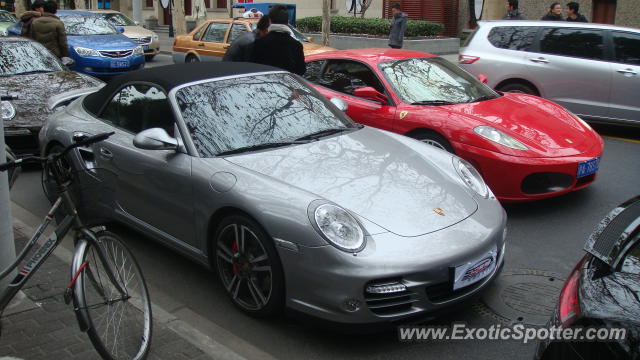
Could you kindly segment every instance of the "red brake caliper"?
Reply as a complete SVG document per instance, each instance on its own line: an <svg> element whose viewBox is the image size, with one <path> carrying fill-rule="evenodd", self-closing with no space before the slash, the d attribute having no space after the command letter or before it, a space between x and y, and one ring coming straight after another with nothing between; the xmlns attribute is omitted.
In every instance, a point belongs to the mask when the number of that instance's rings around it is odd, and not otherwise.
<svg viewBox="0 0 640 360"><path fill-rule="evenodd" d="M234 239L232 242L231 250L234 254L238 253L238 250L237 241ZM239 272L237 265L233 264L232 267L232 271L234 275L237 275Z"/></svg>

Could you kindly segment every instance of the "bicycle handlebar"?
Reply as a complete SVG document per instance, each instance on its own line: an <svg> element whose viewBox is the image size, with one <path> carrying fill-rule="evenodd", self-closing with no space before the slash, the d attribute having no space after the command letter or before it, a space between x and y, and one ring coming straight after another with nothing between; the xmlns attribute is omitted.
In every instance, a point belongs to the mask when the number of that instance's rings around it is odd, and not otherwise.
<svg viewBox="0 0 640 360"><path fill-rule="evenodd" d="M5 163L0 164L0 171L4 171L29 163L40 163L45 162L51 160L55 160L60 157L66 155L69 151L73 149L82 146L86 146L98 142L105 140L116 133L114 132L107 132L91 136L76 142L68 146L60 153L53 154L48 157L42 157L32 156L19 159L14 161L10 161Z"/></svg>

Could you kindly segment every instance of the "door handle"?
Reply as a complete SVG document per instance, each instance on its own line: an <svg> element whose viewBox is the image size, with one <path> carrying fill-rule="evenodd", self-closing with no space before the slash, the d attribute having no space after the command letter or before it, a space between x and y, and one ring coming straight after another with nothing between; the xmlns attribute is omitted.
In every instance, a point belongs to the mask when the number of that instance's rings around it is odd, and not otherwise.
<svg viewBox="0 0 640 360"><path fill-rule="evenodd" d="M630 76L637 75L637 73L630 68L626 69L621 69L617 70L617 72L625 75L625 76L629 75Z"/></svg>
<svg viewBox="0 0 640 360"><path fill-rule="evenodd" d="M529 60L533 62L540 63L549 63L549 61L542 57L538 57L540 58L530 58Z"/></svg>
<svg viewBox="0 0 640 360"><path fill-rule="evenodd" d="M113 157L113 153L109 150L103 147L102 146L99 150L101 156L106 159L112 159Z"/></svg>
<svg viewBox="0 0 640 360"><path fill-rule="evenodd" d="M227 45L227 46L222 47L225 49L229 49L231 45Z"/></svg>
<svg viewBox="0 0 640 360"><path fill-rule="evenodd" d="M200 43L196 46L203 47L206 45L204 43Z"/></svg>

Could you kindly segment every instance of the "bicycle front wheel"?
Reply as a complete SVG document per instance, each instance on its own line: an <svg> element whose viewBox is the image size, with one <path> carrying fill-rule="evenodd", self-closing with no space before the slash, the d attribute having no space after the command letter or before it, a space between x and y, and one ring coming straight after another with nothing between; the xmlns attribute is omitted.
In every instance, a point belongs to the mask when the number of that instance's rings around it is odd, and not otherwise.
<svg viewBox="0 0 640 360"><path fill-rule="evenodd" d="M140 268L132 254L116 234L106 231L96 233L99 249L89 241L79 249L83 267L75 283L74 299L77 309L88 324L87 333L93 345L104 360L145 359L149 352L152 328L151 306L145 281ZM109 264L103 263L98 255L101 248ZM124 296L113 283L112 278L116 280L125 292Z"/></svg>

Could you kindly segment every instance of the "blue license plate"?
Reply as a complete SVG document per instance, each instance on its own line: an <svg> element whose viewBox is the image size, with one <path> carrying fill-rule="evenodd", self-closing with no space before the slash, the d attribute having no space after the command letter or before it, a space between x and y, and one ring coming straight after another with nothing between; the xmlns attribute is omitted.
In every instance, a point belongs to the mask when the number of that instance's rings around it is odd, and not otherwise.
<svg viewBox="0 0 640 360"><path fill-rule="evenodd" d="M596 157L596 158L586 161L578 163L578 168L576 177L579 178L587 176L593 174L597 172L599 168L599 163L600 157Z"/></svg>
<svg viewBox="0 0 640 360"><path fill-rule="evenodd" d="M111 68L128 68L129 66L129 61L125 60L121 60L119 61L115 61L111 62Z"/></svg>

